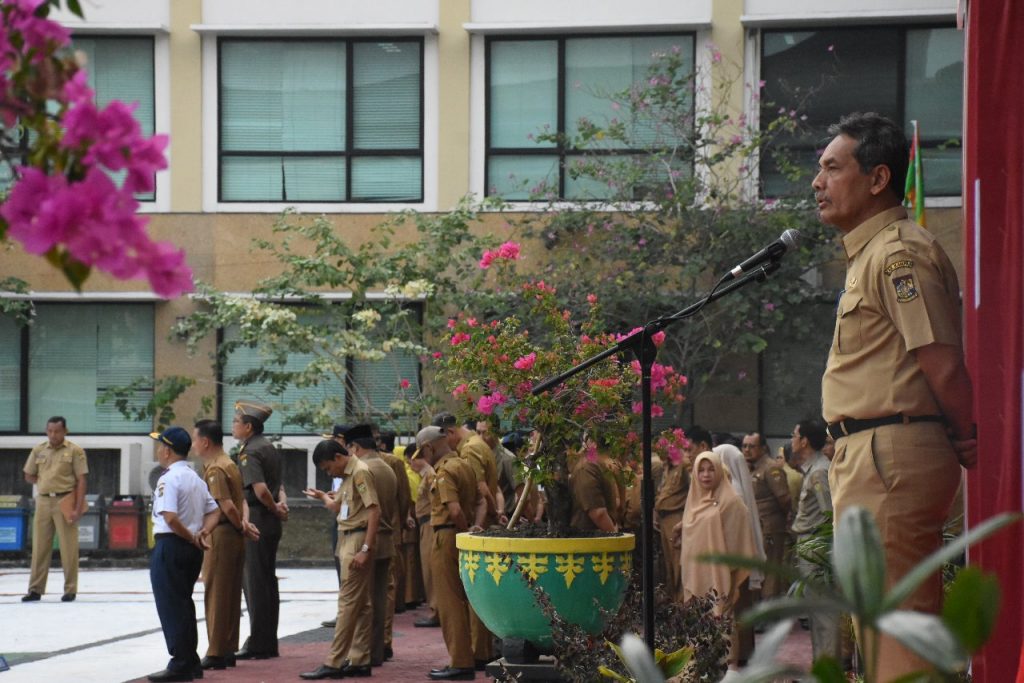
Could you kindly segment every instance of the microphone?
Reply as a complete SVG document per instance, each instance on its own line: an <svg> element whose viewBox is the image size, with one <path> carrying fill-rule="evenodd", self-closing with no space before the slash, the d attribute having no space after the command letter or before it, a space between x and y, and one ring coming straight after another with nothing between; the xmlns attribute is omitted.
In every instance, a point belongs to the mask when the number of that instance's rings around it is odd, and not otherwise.
<svg viewBox="0 0 1024 683"><path fill-rule="evenodd" d="M745 260L735 267L723 278L722 282L734 279L745 273L749 272L767 261L777 261L788 250L796 247L801 237L799 232L794 229L786 229L778 239Z"/></svg>

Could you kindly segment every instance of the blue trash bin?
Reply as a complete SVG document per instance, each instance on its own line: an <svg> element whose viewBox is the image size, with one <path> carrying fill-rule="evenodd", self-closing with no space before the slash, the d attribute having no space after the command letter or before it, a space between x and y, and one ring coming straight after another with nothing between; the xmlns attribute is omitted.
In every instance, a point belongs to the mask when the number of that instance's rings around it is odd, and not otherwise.
<svg viewBox="0 0 1024 683"><path fill-rule="evenodd" d="M0 551L21 551L26 547L28 511L28 501L24 496L16 495L1 495L0 500Z"/></svg>

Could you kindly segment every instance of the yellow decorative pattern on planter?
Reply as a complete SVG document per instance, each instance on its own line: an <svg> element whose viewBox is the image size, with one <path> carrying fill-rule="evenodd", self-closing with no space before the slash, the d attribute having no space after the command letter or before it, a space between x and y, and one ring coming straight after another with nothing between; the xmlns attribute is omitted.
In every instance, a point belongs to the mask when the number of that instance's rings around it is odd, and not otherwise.
<svg viewBox="0 0 1024 683"><path fill-rule="evenodd" d="M539 557L536 554L532 553L528 555L518 555L517 560L518 564L526 571L530 578L535 581L542 574L548 572L548 556L544 555Z"/></svg>
<svg viewBox="0 0 1024 683"><path fill-rule="evenodd" d="M604 585L610 575L614 570L614 556L607 553L596 554L591 556L591 561L594 572L599 575L601 584Z"/></svg>
<svg viewBox="0 0 1024 683"><path fill-rule="evenodd" d="M556 571L564 576L567 588L570 588L576 576L582 572L584 568L585 558L571 554L556 556Z"/></svg>
<svg viewBox="0 0 1024 683"><path fill-rule="evenodd" d="M509 563L500 553L486 553L484 556L484 561L486 565L486 570L492 577L496 586L499 586L502 578L509 568Z"/></svg>
<svg viewBox="0 0 1024 683"><path fill-rule="evenodd" d="M479 569L480 565L480 554L475 552L467 552L465 555L464 567L471 583L475 583L475 575Z"/></svg>

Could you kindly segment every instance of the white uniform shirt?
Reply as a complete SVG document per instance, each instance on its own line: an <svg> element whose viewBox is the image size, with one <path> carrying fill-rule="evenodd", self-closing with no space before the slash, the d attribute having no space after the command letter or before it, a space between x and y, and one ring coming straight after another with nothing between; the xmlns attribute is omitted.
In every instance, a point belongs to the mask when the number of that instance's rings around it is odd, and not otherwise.
<svg viewBox="0 0 1024 683"><path fill-rule="evenodd" d="M218 505L212 497L206 484L183 459L173 463L159 479L153 495L152 513L154 522L153 527L154 534L165 533L174 533L161 513L166 512L175 512L181 522L193 534L197 534L202 527L204 515L217 509Z"/></svg>

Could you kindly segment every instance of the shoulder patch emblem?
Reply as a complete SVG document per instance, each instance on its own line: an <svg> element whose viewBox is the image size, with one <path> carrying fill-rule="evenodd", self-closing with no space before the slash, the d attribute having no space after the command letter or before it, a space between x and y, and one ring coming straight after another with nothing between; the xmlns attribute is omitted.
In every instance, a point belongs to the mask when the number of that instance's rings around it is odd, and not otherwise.
<svg viewBox="0 0 1024 683"><path fill-rule="evenodd" d="M914 264L913 260L907 259L902 259L893 262L887 266L884 271L885 275L889 276L895 271L902 268L911 269L913 268Z"/></svg>
<svg viewBox="0 0 1024 683"><path fill-rule="evenodd" d="M362 481L358 482L356 485L357 490L361 493L365 493L367 488L366 483Z"/></svg>
<svg viewBox="0 0 1024 683"><path fill-rule="evenodd" d="M247 454L243 453L242 452L239 456L239 462L241 466L246 466L248 458L247 459Z"/></svg>
<svg viewBox="0 0 1024 683"><path fill-rule="evenodd" d="M164 483L160 483L158 487L158 489L157 493L158 497L163 497L165 488L165 484Z"/></svg>
<svg viewBox="0 0 1024 683"><path fill-rule="evenodd" d="M908 274L899 277L893 278L892 282L895 289L896 296L898 303L906 303L918 298L919 294L912 275Z"/></svg>

